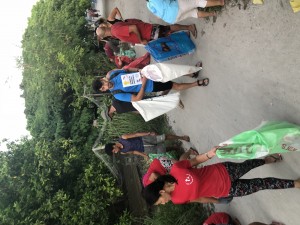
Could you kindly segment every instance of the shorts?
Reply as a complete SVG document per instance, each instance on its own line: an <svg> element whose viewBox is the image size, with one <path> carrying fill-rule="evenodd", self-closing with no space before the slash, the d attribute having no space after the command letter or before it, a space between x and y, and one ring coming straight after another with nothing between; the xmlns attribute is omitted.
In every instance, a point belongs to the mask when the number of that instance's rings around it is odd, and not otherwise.
<svg viewBox="0 0 300 225"><path fill-rule="evenodd" d="M198 7L203 8L205 8L207 4L207 1L205 0L178 0L179 9L176 21L181 21L188 18L198 18Z"/></svg>
<svg viewBox="0 0 300 225"><path fill-rule="evenodd" d="M160 82L153 82L153 88L152 92L157 92L164 91L172 89L173 83L172 81L169 81L164 83Z"/></svg>
<svg viewBox="0 0 300 225"><path fill-rule="evenodd" d="M160 153L164 153L166 152L166 148L164 143L165 139L165 135L164 134L162 135L157 135L153 136L149 135L147 136L143 136L142 139L144 147L144 152L147 154L153 153L155 154Z"/></svg>
<svg viewBox="0 0 300 225"><path fill-rule="evenodd" d="M113 99L112 101L112 105L116 110L117 113L124 113L137 111L138 110L133 107L131 102L127 102L116 100L118 99Z"/></svg>

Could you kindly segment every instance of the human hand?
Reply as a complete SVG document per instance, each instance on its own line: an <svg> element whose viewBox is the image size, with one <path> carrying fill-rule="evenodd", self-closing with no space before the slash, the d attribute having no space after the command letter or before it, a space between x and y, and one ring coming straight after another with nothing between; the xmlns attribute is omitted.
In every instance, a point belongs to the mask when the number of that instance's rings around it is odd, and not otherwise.
<svg viewBox="0 0 300 225"><path fill-rule="evenodd" d="M144 39L140 42L142 43L140 44L147 45L148 41Z"/></svg>
<svg viewBox="0 0 300 225"><path fill-rule="evenodd" d="M156 134L156 132L149 132L150 137L151 136L155 136Z"/></svg>
<svg viewBox="0 0 300 225"><path fill-rule="evenodd" d="M142 84L146 84L147 80L148 79L144 76L141 78Z"/></svg>
<svg viewBox="0 0 300 225"><path fill-rule="evenodd" d="M207 152L207 153L209 156L209 158L211 158L215 156L216 155L216 151L222 146L214 146L212 149Z"/></svg>

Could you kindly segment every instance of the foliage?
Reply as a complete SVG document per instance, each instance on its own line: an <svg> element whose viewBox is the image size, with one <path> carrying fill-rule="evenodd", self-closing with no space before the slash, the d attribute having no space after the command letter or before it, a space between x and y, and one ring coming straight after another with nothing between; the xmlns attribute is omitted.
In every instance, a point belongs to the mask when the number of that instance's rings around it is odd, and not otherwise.
<svg viewBox="0 0 300 225"><path fill-rule="evenodd" d="M154 131L158 133L162 133L169 132L169 128L167 125L166 117L165 116L161 116L150 121L146 123L145 122L141 115L132 113L125 113L123 114L116 114L111 122L109 123L108 124L103 136L103 143L105 143L113 140L119 137L123 134L130 133L141 132ZM102 124L103 122L102 118L100 118L99 124Z"/></svg>
<svg viewBox="0 0 300 225"><path fill-rule="evenodd" d="M205 219L207 218L210 213L210 205L196 204L176 205L169 203L165 205L156 206L152 215L144 219L143 224L148 225L167 225L171 224L176 225L197 225L202 224Z"/></svg>
<svg viewBox="0 0 300 225"><path fill-rule="evenodd" d="M119 213L124 209L118 205L123 199L122 192L111 175L107 167L97 159L91 150L99 131L91 126L93 120L96 116L95 109L89 107L86 101L82 96L84 86L90 86L95 70L105 73L113 68L106 57L91 45L93 36L85 27L84 11L91 6L89 0L41 0L33 7L31 16L28 21L28 26L23 36L22 46L23 50L22 57L17 60L18 66L23 69L23 80L20 86L23 91L22 95L25 99L25 112L27 120L27 127L32 137L8 143L8 152L0 152L0 224L52 224L116 224L120 225L131 224L134 219L127 211ZM114 119L104 131L102 142L110 141L124 133L143 131L155 131L159 133L165 133L168 127L163 127L166 123L165 117L160 117L147 123L138 115L130 114L115 115ZM102 101L107 104L110 99L106 96Z"/></svg>
<svg viewBox="0 0 300 225"><path fill-rule="evenodd" d="M132 216L126 209L121 216L119 218L119 222L114 225L132 225L133 223L134 218Z"/></svg>
<svg viewBox="0 0 300 225"><path fill-rule="evenodd" d="M83 161L79 150L71 140L61 139L51 142L24 139L21 144L11 143L9 147L10 151L0 153L1 166L0 170L1 182L1 189L0 193L1 205L0 218L1 224L99 224L107 224L110 218L109 213L106 213L106 208L119 198L122 194L119 188L115 185L115 181L108 172L106 167L93 157L88 163Z"/></svg>
<svg viewBox="0 0 300 225"><path fill-rule="evenodd" d="M90 83L93 77L94 68L100 68L104 72L110 70L111 66L102 54L91 48L90 41L92 37L85 28L84 11L90 7L90 0L72 0L68 1L60 0L41 0L33 7L31 17L28 21L28 26L24 34L22 44L23 49L22 57L17 60L17 65L23 69L23 80L20 86L23 91L22 95L25 99L25 112L27 119L27 127L31 134L31 139L24 138L18 142L8 142L8 152L0 152L0 224L109 224L109 221L116 221L118 216L111 214L108 209L119 201L122 193L109 171L94 155L91 149L98 132L91 124L95 116L95 110L89 107L85 100L81 96L83 92L83 86Z"/></svg>

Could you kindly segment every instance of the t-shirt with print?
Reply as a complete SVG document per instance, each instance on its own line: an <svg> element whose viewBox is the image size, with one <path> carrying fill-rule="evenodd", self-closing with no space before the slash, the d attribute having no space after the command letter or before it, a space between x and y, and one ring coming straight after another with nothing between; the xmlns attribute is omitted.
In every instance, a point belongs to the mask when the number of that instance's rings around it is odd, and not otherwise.
<svg viewBox="0 0 300 225"><path fill-rule="evenodd" d="M146 173L143 177L142 180L144 187L150 184L152 181L149 180L149 176L150 177L152 173L156 173L160 175L164 175L168 173L173 165L174 164L171 158L169 158L166 156L159 156L158 158L154 158L149 167Z"/></svg>
<svg viewBox="0 0 300 225"><path fill-rule="evenodd" d="M131 102L132 93L137 93L139 92L142 85L140 84L135 85L133 86L123 87L121 76L125 74L128 74L128 72L124 70L115 70L110 73L110 76L113 76L113 74L117 73L115 72L120 73L112 79L110 81L114 84L113 88L110 89L111 92L113 92L117 90L120 90L121 92L114 94L114 97L120 101ZM148 79L145 88L145 93L147 93L152 92L153 88L153 81Z"/></svg>
<svg viewBox="0 0 300 225"><path fill-rule="evenodd" d="M231 185L229 175L224 165L220 163L207 166L200 168L192 168L189 160L184 160L178 162L174 164L169 174L173 176L177 179L178 184L175 184L175 188L171 195L172 202L175 204L184 204L197 199L201 197L216 197L216 198L228 196Z"/></svg>
<svg viewBox="0 0 300 225"><path fill-rule="evenodd" d="M152 24L147 23L140 21L132 21L128 22L118 22L111 26L111 35L114 37L126 42L135 43L140 43L140 41L137 36L137 35L132 32L129 32L129 26L132 25L136 25L138 30L140 34L142 39L145 40L150 41L151 37L152 28Z"/></svg>
<svg viewBox="0 0 300 225"><path fill-rule="evenodd" d="M231 218L227 213L219 212L213 214L204 221L203 225L207 225L216 224L214 225L220 224L229 225Z"/></svg>

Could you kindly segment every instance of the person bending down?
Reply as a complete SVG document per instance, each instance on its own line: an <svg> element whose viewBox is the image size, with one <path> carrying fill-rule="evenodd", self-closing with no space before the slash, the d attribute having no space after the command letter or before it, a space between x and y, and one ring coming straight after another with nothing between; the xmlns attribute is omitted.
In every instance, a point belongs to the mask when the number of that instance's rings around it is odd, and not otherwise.
<svg viewBox="0 0 300 225"><path fill-rule="evenodd" d="M172 24L178 22L187 18L202 18L216 15L216 12L207 12L198 10L198 7L203 8L211 7L216 6L224 6L224 0L172 0L174 1L166 0L147 0L147 7L149 11L166 22Z"/></svg>
<svg viewBox="0 0 300 225"><path fill-rule="evenodd" d="M126 70L113 70L108 73L107 76L110 79L104 78L96 78L93 82L93 88L95 92L99 91L104 92L109 90L115 98L121 101L132 102L138 101L143 99L146 92L147 93L165 91L171 90L171 89L179 91L188 89L193 87L200 86L207 86L209 83L209 79L207 78L190 83L177 83L170 81L163 83L149 80L145 77L141 77L141 84L135 84L128 86L124 86L122 78L122 75L127 75L134 71L138 72L139 69L130 68ZM194 73L189 75L194 76Z"/></svg>
<svg viewBox="0 0 300 225"><path fill-rule="evenodd" d="M154 40L161 37L167 37L170 33L178 31L187 30L192 33L195 38L197 37L197 30L195 24L185 25L181 25L177 24L166 26L146 23L142 21L138 20L131 19L126 22L118 22L110 26L99 25L99 26L96 30L97 38L102 39L107 37L111 37L116 38L122 41L137 44L135 43L140 43L146 45L149 41Z"/></svg>
<svg viewBox="0 0 300 225"><path fill-rule="evenodd" d="M174 150L174 146L172 149L166 149L164 142L166 140L183 140L189 142L190 140L189 136L179 136L170 134L166 134L158 135L154 132L137 132L139 133L125 134L120 137L117 142L113 143L109 143L105 145L105 152L109 155L120 152L122 154L133 154L141 156L147 161L149 158L148 154L153 153L164 153L168 150Z"/></svg>
<svg viewBox="0 0 300 225"><path fill-rule="evenodd" d="M239 179L250 170L263 165L276 162L282 159L280 154L276 154L268 156L263 159L257 159L247 160L242 163L227 162L214 164L200 168L192 168L195 166L206 161L216 155L216 152L219 146L213 148L205 154L199 155L195 158L190 160L185 160L175 163L172 167L169 175L164 175L159 177L152 183L143 189L142 194L149 205L155 205L164 204L171 201L175 204L183 204L192 202L211 203L217 203L220 201L216 198L231 197L238 197L251 194L261 190L270 189L300 188L300 179L296 180L286 179L280 179L271 177L265 178Z"/></svg>
<svg viewBox="0 0 300 225"><path fill-rule="evenodd" d="M170 170L174 163L178 162L178 160L164 156L163 157L159 157L155 159L151 162L147 171L144 175L142 179L142 182L144 187L150 184L158 178L159 176L164 175L170 172ZM179 161L188 159L191 155L195 155L195 156L199 154L198 151L192 148L189 149L189 150L184 153L179 157Z"/></svg>

